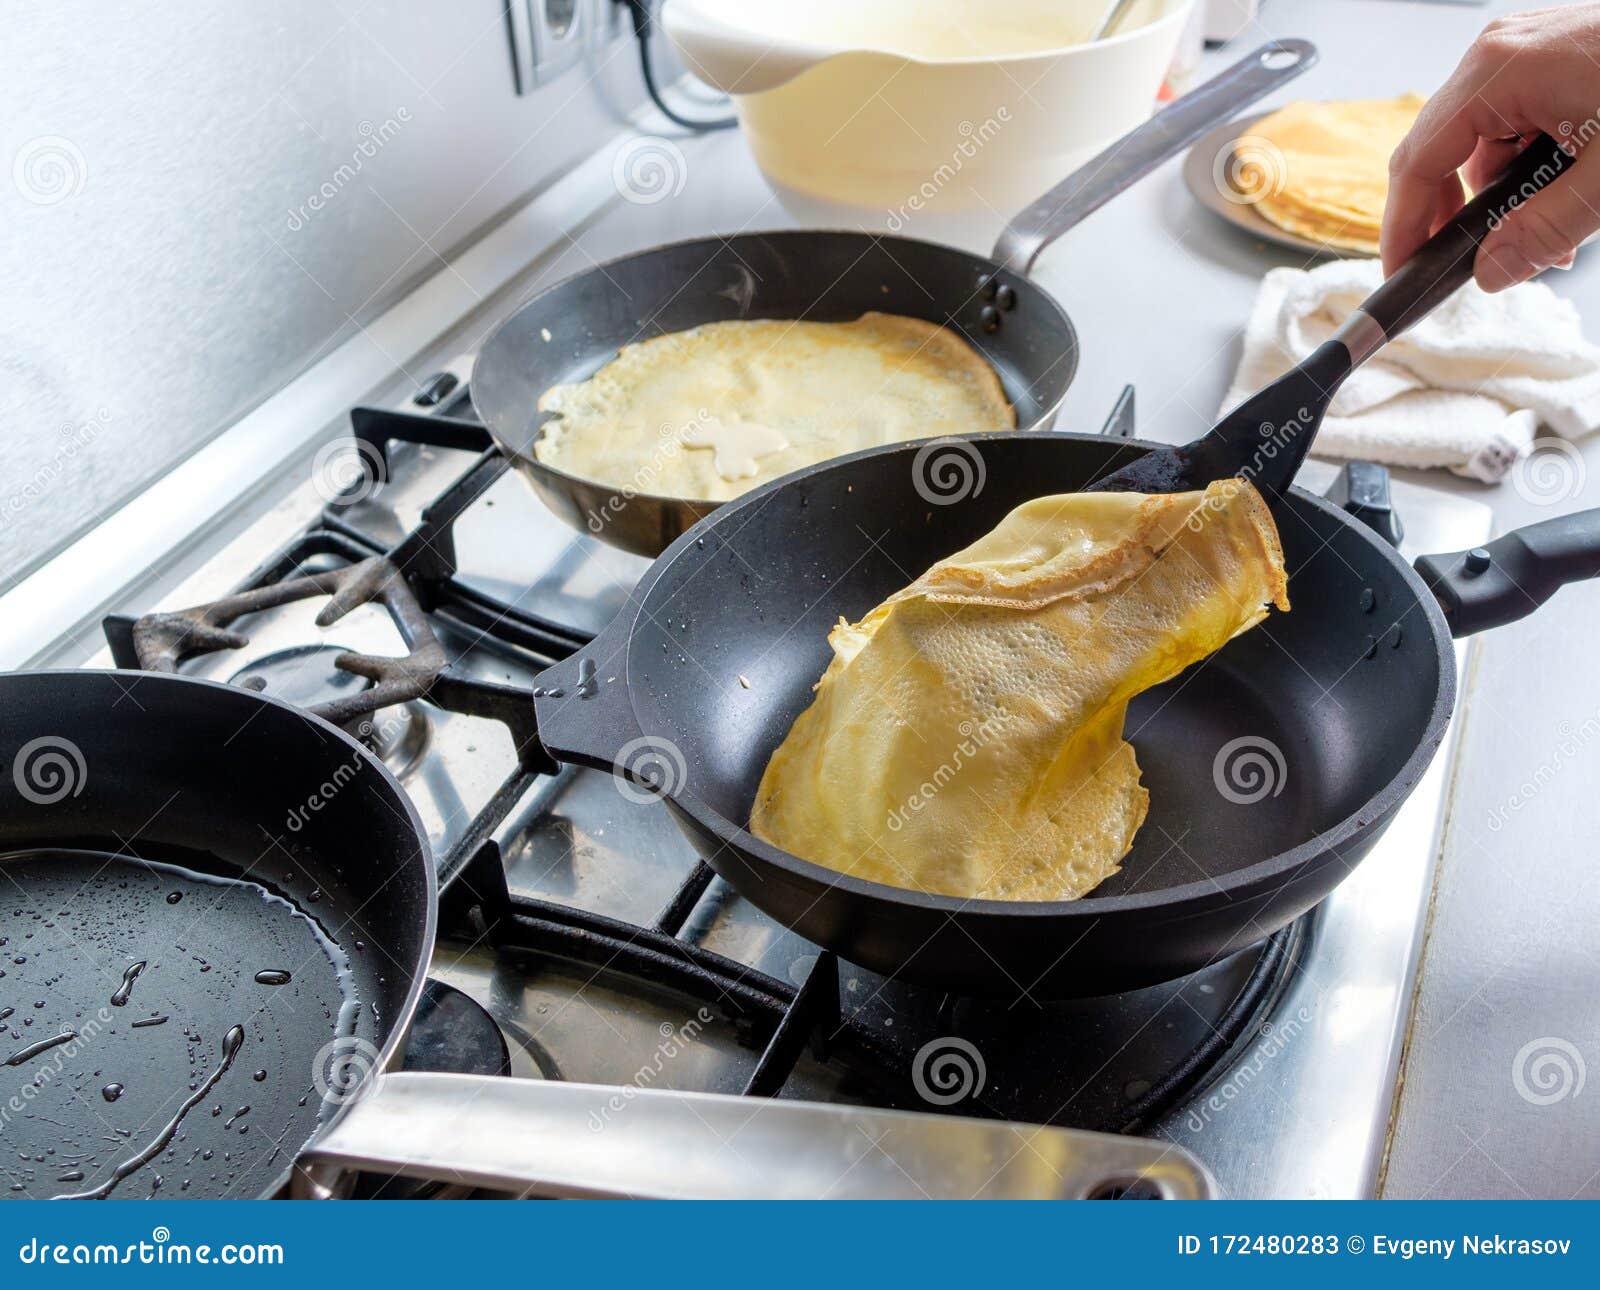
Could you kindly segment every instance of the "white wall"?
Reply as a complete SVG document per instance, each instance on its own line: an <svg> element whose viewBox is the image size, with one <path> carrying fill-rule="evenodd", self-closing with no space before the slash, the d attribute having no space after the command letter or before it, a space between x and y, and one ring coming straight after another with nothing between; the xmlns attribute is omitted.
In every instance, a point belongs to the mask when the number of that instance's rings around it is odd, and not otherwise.
<svg viewBox="0 0 1600 1290"><path fill-rule="evenodd" d="M0 0L0 591L93 520L283 384L439 263L439 256L593 150L641 95L632 44L623 40L529 97L515 96L503 0L120 0Z"/></svg>

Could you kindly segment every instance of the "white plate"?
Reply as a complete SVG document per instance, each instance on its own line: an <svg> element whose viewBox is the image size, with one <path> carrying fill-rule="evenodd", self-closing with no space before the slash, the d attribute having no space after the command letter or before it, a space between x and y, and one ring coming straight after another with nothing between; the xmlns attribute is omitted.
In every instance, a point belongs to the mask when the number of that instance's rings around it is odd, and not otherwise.
<svg viewBox="0 0 1600 1290"><path fill-rule="evenodd" d="M1231 160L1236 143L1272 111L1267 111L1226 123L1207 133L1192 146L1184 161L1183 174L1188 188L1200 204L1232 225L1262 240L1320 257L1371 258L1369 253L1329 245L1281 228L1261 215L1247 194L1234 185Z"/></svg>

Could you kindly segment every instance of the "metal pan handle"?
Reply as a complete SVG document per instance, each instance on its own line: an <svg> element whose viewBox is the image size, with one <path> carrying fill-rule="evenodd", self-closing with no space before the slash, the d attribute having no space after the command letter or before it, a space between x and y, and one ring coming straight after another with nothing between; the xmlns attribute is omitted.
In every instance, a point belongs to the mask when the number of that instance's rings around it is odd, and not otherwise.
<svg viewBox="0 0 1600 1290"><path fill-rule="evenodd" d="M1204 1199L1215 1192L1205 1168L1181 1147L1145 1139L942 1115L861 1109L837 1105L485 1076L404 1072L376 1077L295 1164L291 1186L295 1198L334 1198L346 1192L353 1171L369 1171L527 1195L567 1197L854 1199L1084 1198L1128 1192L1146 1198Z"/></svg>
<svg viewBox="0 0 1600 1290"><path fill-rule="evenodd" d="M1001 234L992 258L1018 274L1026 275L1043 249L1102 205L1185 148L1210 129L1302 73L1319 59L1315 45L1300 38L1273 40L1154 115L1148 122L1119 139L1013 218Z"/></svg>
<svg viewBox="0 0 1600 1290"><path fill-rule="evenodd" d="M1567 583L1600 577L1600 509L1591 509L1554 518L1513 531L1473 550L1419 557L1413 564L1442 606L1454 637L1460 637L1515 621L1534 611Z"/></svg>

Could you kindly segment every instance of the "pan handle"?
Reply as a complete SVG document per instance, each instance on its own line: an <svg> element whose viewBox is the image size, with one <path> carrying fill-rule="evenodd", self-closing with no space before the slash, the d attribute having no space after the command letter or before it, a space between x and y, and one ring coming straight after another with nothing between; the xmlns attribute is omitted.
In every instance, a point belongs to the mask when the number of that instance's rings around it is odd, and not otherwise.
<svg viewBox="0 0 1600 1290"><path fill-rule="evenodd" d="M626 675L627 651L634 614L632 601L590 643L535 677L533 693L538 739L548 753L559 761L609 771L616 770L619 753L637 744L641 736L628 694Z"/></svg>
<svg viewBox="0 0 1600 1290"><path fill-rule="evenodd" d="M1051 243L1099 207L1185 148L1207 131L1311 67L1319 57L1315 46L1304 39L1290 38L1271 41L1154 115L1151 119L1105 149L1013 218L1000 236L992 258L1020 275L1027 275L1038 255Z"/></svg>
<svg viewBox="0 0 1600 1290"><path fill-rule="evenodd" d="M1151 1198L1204 1199L1215 1187L1202 1165L1180 1147L1152 1140L927 1113L869 1110L839 1105L489 1076L404 1072L375 1077L295 1164L290 1187L295 1198L329 1199L345 1194L354 1171L363 1170L527 1195L568 1197L858 1199L1078 1198L1130 1187Z"/></svg>
<svg viewBox="0 0 1600 1290"><path fill-rule="evenodd" d="M1454 637L1460 637L1517 620L1532 612L1568 583L1600 577L1600 508L1561 516L1512 531L1480 547L1465 551L1419 557L1413 565L1442 606Z"/></svg>

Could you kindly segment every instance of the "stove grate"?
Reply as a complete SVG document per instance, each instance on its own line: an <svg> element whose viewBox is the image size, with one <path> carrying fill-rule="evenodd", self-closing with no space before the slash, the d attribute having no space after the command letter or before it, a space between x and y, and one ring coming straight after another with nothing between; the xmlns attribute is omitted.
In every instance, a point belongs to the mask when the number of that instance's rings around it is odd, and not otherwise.
<svg viewBox="0 0 1600 1290"><path fill-rule="evenodd" d="M843 1014L838 959L820 952L798 986L696 945L679 935L716 877L703 861L690 871L651 924L629 924L590 910L511 892L495 833L542 776L577 773L551 762L538 742L532 702L526 690L468 676L443 659L443 651L406 675L418 696L448 711L497 720L511 731L519 762L439 864L442 932L487 940L502 954L550 957L649 983L727 1011L760 1055L743 1091L750 1096L777 1096L806 1052L866 1077L887 1105L913 1105L914 1044ZM353 433L388 479L394 442L476 453L471 466L423 508L419 523L386 549L350 519L359 489L328 503L318 525L261 564L230 597L174 615L109 616L103 627L118 667L173 669L192 652L233 647L242 639L230 625L250 613L295 597L337 591L364 570L384 574L383 595L409 646L438 642L427 620L453 628L475 643L512 652L538 670L567 656L593 636L526 611L465 584L458 576L453 525L510 466L481 425L463 418L358 408L350 413ZM1272 936L1216 1026L1114 1121L1080 1126L1129 1133L1145 1131L1209 1079L1270 1006L1276 990L1298 958L1304 937L1303 922ZM1132 387L1118 400L1104 432L1127 437L1133 430ZM998 1111L967 1104L959 1112L998 1115ZM447 410L468 407L463 394ZM139 647L158 637L158 652Z"/></svg>

